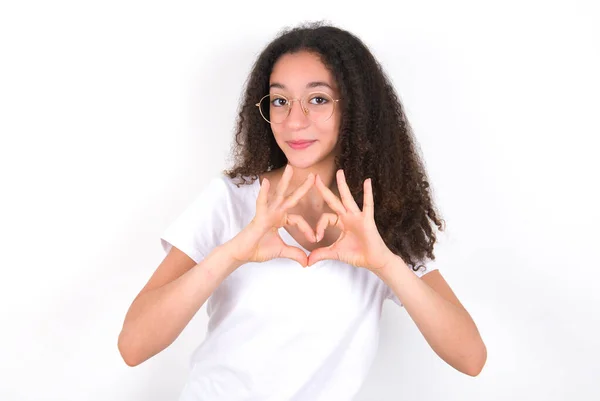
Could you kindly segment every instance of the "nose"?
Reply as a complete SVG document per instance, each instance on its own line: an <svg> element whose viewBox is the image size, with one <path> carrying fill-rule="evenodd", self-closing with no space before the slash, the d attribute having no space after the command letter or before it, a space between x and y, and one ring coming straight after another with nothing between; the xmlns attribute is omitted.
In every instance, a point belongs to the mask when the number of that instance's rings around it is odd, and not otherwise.
<svg viewBox="0 0 600 401"><path fill-rule="evenodd" d="M291 104L290 109L289 115L286 119L288 126L292 128L301 128L306 126L310 124L302 104L300 100L294 99Z"/></svg>

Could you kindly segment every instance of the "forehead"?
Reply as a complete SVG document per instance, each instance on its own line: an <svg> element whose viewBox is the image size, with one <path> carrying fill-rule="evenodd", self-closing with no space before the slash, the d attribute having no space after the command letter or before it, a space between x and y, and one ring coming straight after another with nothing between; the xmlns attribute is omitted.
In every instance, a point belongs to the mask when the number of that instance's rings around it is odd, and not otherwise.
<svg viewBox="0 0 600 401"><path fill-rule="evenodd" d="M328 83L332 88L335 87L335 82L330 72L317 54L304 51L281 56L275 64L270 77L270 85L275 84L279 84L290 90L301 90L305 89L307 84L317 81Z"/></svg>

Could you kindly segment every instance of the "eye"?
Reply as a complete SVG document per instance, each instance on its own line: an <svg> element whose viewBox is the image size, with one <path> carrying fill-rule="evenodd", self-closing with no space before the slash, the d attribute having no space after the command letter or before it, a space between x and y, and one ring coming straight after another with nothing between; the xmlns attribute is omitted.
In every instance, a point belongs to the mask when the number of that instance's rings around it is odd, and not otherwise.
<svg viewBox="0 0 600 401"><path fill-rule="evenodd" d="M310 99L310 103L312 104L319 105L323 105L328 103L329 102L329 98L321 95L315 95Z"/></svg>
<svg viewBox="0 0 600 401"><path fill-rule="evenodd" d="M271 101L271 105L275 107L281 107L286 105L288 100L282 97L274 97Z"/></svg>

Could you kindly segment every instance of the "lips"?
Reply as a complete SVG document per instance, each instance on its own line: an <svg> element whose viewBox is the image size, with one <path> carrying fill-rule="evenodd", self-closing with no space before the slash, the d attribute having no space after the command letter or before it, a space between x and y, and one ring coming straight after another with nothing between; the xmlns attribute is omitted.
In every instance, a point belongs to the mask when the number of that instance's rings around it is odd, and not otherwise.
<svg viewBox="0 0 600 401"><path fill-rule="evenodd" d="M306 148L315 142L317 141L315 140L299 140L295 141L289 141L287 142L290 147L294 149L302 149Z"/></svg>

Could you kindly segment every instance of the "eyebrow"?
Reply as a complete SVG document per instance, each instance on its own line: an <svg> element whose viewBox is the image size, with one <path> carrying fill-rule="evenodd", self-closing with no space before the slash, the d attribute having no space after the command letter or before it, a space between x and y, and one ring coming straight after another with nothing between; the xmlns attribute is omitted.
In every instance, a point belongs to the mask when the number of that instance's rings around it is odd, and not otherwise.
<svg viewBox="0 0 600 401"><path fill-rule="evenodd" d="M322 81L312 81L314 82L309 82L306 86L306 88L311 88L322 87L320 86L326 87L332 90L334 90L331 85L326 82ZM270 84L270 88L286 89L284 85L279 83L278 83L274 83Z"/></svg>

